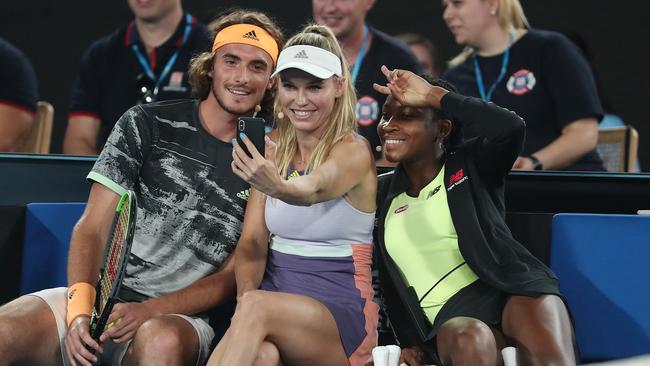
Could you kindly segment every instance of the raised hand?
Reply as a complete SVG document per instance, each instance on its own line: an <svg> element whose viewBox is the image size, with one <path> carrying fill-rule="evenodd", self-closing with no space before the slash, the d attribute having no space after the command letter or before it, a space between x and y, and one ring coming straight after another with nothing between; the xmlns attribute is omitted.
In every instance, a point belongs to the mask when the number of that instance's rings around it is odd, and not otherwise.
<svg viewBox="0 0 650 366"><path fill-rule="evenodd" d="M410 71L398 69L389 70L386 66L382 66L381 70L389 82L384 86L374 83L373 88L379 92L394 97L402 106L419 107L432 107L438 109L440 108L440 99L449 91L441 87L431 85L428 81Z"/></svg>
<svg viewBox="0 0 650 366"><path fill-rule="evenodd" d="M248 156L235 140L233 140L233 161L231 165L233 172L238 176L243 179L256 189L272 197L276 197L284 182L281 178L278 172L275 160L275 154L277 145L269 138L265 136L265 155L263 158L252 143L244 134L241 139L251 153L252 157Z"/></svg>
<svg viewBox="0 0 650 366"><path fill-rule="evenodd" d="M382 66L381 71L386 77L388 82L384 87L374 82L373 87L378 92L388 95L391 95L403 105L415 107L428 107L432 105L429 99L432 87L428 82L410 71L398 69L389 70L386 66Z"/></svg>

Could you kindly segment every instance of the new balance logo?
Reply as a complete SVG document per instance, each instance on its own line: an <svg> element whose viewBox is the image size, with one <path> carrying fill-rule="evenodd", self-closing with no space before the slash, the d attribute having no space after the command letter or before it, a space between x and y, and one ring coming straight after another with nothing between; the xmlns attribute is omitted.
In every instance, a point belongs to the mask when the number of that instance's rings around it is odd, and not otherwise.
<svg viewBox="0 0 650 366"><path fill-rule="evenodd" d="M465 175L463 169L459 169L458 171L454 173L450 176L447 190L448 192L450 191L460 184L466 181L469 177Z"/></svg>
<svg viewBox="0 0 650 366"><path fill-rule="evenodd" d="M293 57L295 58L308 59L309 57L306 52L305 50L302 50Z"/></svg>
<svg viewBox="0 0 650 366"><path fill-rule="evenodd" d="M455 174L450 175L448 187L459 181L465 176L464 173L463 169L461 169L454 173Z"/></svg>
<svg viewBox="0 0 650 366"><path fill-rule="evenodd" d="M237 192L237 197L238 197L246 201L248 201L250 193L250 190L248 189L241 191L238 194Z"/></svg>
<svg viewBox="0 0 650 366"><path fill-rule="evenodd" d="M243 38L248 38L257 41L259 41L259 39L256 34L254 30L248 32L243 35Z"/></svg>

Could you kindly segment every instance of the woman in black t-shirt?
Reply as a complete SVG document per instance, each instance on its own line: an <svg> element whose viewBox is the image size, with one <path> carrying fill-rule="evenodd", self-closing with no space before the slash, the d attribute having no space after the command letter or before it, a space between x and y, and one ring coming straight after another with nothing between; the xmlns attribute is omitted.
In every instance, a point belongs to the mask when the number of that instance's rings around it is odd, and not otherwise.
<svg viewBox="0 0 650 366"><path fill-rule="evenodd" d="M514 111L527 121L526 140L523 151L514 164L513 169L536 170L546 169L557 170L605 170L595 149L598 138L598 124L603 115L594 80L588 65L576 47L565 37L558 33L529 28L519 0L467 0L459 1L443 0L443 18L458 44L466 46L465 50L450 62L450 69L442 76L454 84L462 94L478 97Z"/></svg>

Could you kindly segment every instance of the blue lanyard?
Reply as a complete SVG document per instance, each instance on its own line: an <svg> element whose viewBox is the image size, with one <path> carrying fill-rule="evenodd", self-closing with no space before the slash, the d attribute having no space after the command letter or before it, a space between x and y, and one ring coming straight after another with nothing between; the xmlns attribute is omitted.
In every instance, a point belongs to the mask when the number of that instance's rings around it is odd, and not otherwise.
<svg viewBox="0 0 650 366"><path fill-rule="evenodd" d="M181 49L188 39L191 30L192 16L188 13L185 14L186 22L182 42L168 61L163 70L158 78L156 78L154 73L150 66L146 57L141 52L137 43L132 44L132 48L138 60L147 76L153 81L155 81L155 89L157 89L170 72L177 59Z"/></svg>
<svg viewBox="0 0 650 366"><path fill-rule="evenodd" d="M354 85L361 65L365 56L368 40L368 36L369 34L367 25L364 24L364 38L360 49L357 56L353 69L351 73L351 80Z"/></svg>
<svg viewBox="0 0 650 366"><path fill-rule="evenodd" d="M505 75L509 61L510 48L513 42L514 36L514 32L511 32L509 36L509 43L508 47L503 54L502 59L500 72L497 78L494 83L492 83L486 95L485 88L481 72L476 53L473 53L472 57L473 61L476 81L482 100L489 102L493 93L497 86L503 79Z"/></svg>

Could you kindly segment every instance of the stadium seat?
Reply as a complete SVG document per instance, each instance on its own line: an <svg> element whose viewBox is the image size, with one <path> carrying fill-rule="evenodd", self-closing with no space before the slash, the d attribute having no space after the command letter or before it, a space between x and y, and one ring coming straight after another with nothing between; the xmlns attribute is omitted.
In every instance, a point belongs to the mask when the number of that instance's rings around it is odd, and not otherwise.
<svg viewBox="0 0 650 366"><path fill-rule="evenodd" d="M577 341L583 362L605 361L650 353L650 261L650 216L642 215L570 214L556 214L552 224L551 267L560 279L560 288L568 303L575 323Z"/></svg>
<svg viewBox="0 0 650 366"><path fill-rule="evenodd" d="M639 135L636 129L629 125L625 125L620 127L599 128L597 150L607 170L613 172L633 172L638 171L637 155Z"/></svg>
<svg viewBox="0 0 650 366"><path fill-rule="evenodd" d="M67 261L69 245L72 229L80 217L85 207L86 203L31 203L26 205L25 229L20 288L20 295L48 288L67 285Z"/></svg>

